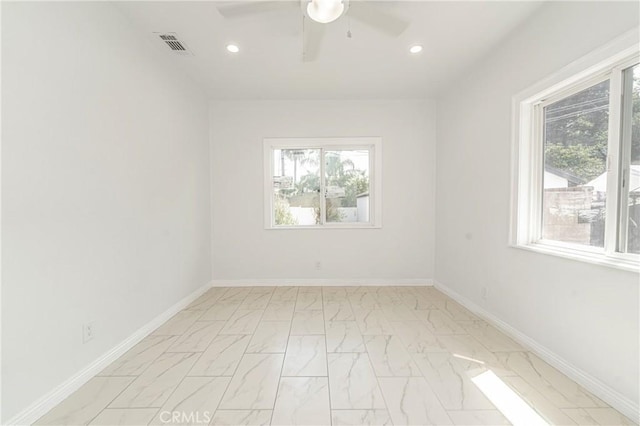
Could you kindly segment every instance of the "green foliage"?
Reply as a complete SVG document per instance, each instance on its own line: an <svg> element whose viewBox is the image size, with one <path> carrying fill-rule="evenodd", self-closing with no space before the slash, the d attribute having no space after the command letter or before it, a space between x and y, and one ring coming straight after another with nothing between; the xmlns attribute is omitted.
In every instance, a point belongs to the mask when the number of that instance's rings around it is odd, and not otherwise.
<svg viewBox="0 0 640 426"><path fill-rule="evenodd" d="M545 164L572 174L587 182L602 174L606 168L608 136L609 104L609 84L607 80L550 105L545 108Z"/></svg>
<svg viewBox="0 0 640 426"><path fill-rule="evenodd" d="M609 108L609 80L605 81L546 107L545 112L546 123L545 130L545 164L572 174L587 182L599 176L606 171L606 164L608 140ZM634 74L634 81L632 93L632 131L631 164L640 164L640 74L637 70Z"/></svg>
<svg viewBox="0 0 640 426"><path fill-rule="evenodd" d="M583 179L587 182L595 178L605 172L605 161L599 156L599 147L580 145L571 145L567 146L559 145L548 145L545 150L545 160L546 164L556 168L570 173Z"/></svg>
<svg viewBox="0 0 640 426"><path fill-rule="evenodd" d="M296 220L290 211L290 202L297 206L314 208L316 223L321 223L320 216L320 176L318 172L319 160L319 149L284 149L280 151L281 170L285 169L285 164L292 164L294 187L278 190L275 202L275 219L277 225L294 225ZM358 170L351 159L346 159L342 156L340 151L327 151L325 157L324 171L326 175L326 185L344 189L344 196L336 198L328 198L326 204L326 220L330 222L339 222L344 220L345 215L339 208L344 207L357 207L356 196L369 191L369 179L365 170ZM298 173L302 170L304 174L300 177Z"/></svg>
<svg viewBox="0 0 640 426"><path fill-rule="evenodd" d="M293 181L297 183L298 177L298 165L305 166L317 166L319 162L318 155L318 151L313 149L283 149L281 152L282 159L286 158L293 162ZM283 169L284 171L284 164Z"/></svg>
<svg viewBox="0 0 640 426"><path fill-rule="evenodd" d="M300 182L295 185L297 194L301 194L311 192L318 192L320 187L320 178L318 174L314 173L308 173L300 178Z"/></svg>
<svg viewBox="0 0 640 426"><path fill-rule="evenodd" d="M296 225L298 224L295 218L291 212L289 202L282 196L278 194L275 198L274 202L275 204L274 208L275 212L275 225Z"/></svg>
<svg viewBox="0 0 640 426"><path fill-rule="evenodd" d="M341 222L344 216L341 212L337 210L337 206L331 200L327 200L325 207L326 211L326 222ZM316 223L317 224L321 223L320 218L321 220L321 210L318 201L314 201L314 212Z"/></svg>
<svg viewBox="0 0 640 426"><path fill-rule="evenodd" d="M345 189L345 196L341 198L340 207L355 207L357 195L368 192L369 188L369 179L365 171L356 169L354 163L350 160L341 160L339 154L335 153L328 153L326 157L326 163L325 170L328 178L327 185L337 186Z"/></svg>
<svg viewBox="0 0 640 426"><path fill-rule="evenodd" d="M356 171L349 179L345 184L345 196L342 200L342 206L356 206L356 200L357 196L364 193L369 192L369 180L363 171Z"/></svg>
<svg viewBox="0 0 640 426"><path fill-rule="evenodd" d="M327 199L326 208L326 216L328 222L339 222L344 219L343 214L337 209L340 207L356 207L356 196L369 191L369 179L365 171L357 169L352 161L348 159L342 160L338 152L328 152L326 155L325 172L327 176L326 186L336 186L345 189L345 196L338 199ZM295 189L287 191L286 195L290 197L301 196L304 194L317 193L320 187L320 176L316 173L312 172L301 176L299 180L295 185ZM313 206L315 210L316 223L320 223L320 211L319 202L316 197L313 202ZM309 161L307 164L316 164Z"/></svg>

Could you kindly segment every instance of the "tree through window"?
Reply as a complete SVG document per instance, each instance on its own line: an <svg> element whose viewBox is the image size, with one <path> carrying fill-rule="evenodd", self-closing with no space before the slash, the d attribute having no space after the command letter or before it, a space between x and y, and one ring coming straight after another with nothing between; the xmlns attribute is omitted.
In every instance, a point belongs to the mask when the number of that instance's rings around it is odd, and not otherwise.
<svg viewBox="0 0 640 426"><path fill-rule="evenodd" d="M375 221L376 212L375 197L380 197L380 184L374 181L376 162L380 153L380 138L341 138L339 139L265 139L265 156L268 160L264 167L269 171L266 198L268 202L268 219L269 227L317 227L332 225L345 227L354 226L379 226L379 221Z"/></svg>

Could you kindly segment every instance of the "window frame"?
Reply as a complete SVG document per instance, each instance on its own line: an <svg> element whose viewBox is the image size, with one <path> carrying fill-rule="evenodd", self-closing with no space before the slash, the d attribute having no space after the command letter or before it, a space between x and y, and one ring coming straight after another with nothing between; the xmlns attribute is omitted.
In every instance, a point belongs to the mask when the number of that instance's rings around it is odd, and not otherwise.
<svg viewBox="0 0 640 426"><path fill-rule="evenodd" d="M378 137L336 137L324 138L316 137L314 138L263 138L264 183L264 228L270 230L338 229L378 229L382 227L382 139ZM320 215L323 223L314 225L276 225L274 213L274 194L272 184L274 173L273 151L279 149L320 149ZM367 149L369 153L369 222L326 222L325 214L326 206L326 199L324 195L326 190L325 175L324 152L334 150L357 150Z"/></svg>
<svg viewBox="0 0 640 426"><path fill-rule="evenodd" d="M623 91L622 78L624 70L640 62L640 55L633 34L628 34L562 69L557 73L515 96L513 100L512 199L509 244L513 247L636 272L640 270L640 255L619 252L622 231L623 207L627 199L622 199L622 177L620 173L624 160L621 156L621 145L631 141L621 142L622 98ZM604 248L551 240L542 239L544 152L544 107L608 79L610 80L609 117L607 160L607 197Z"/></svg>
<svg viewBox="0 0 640 426"><path fill-rule="evenodd" d="M629 185L631 181L631 162L632 140L632 125L622 127L622 125L633 121L633 96L625 99L623 95L619 104L621 125L619 130L620 156L618 163L619 164L617 172L622 173L619 177L621 183L618 189L618 211L619 219L618 223L616 248L621 252L627 252L628 248L629 192ZM633 67L640 65L637 63L622 69L620 85L622 88L622 94L626 93L627 89L632 93L633 89Z"/></svg>

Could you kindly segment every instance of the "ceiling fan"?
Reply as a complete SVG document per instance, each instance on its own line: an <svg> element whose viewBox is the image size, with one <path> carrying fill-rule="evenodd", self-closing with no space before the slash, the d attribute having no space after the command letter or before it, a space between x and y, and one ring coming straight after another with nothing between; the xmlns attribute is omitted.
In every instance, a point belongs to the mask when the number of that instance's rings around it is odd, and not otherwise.
<svg viewBox="0 0 640 426"><path fill-rule="evenodd" d="M350 0L313 0L279 1L262 0L258 1L237 1L216 3L216 7L222 16L229 19L239 18L277 11L300 7L303 20L303 54L302 58L304 62L311 62L317 58L327 23L332 22L346 15L390 36L398 36L404 32L409 25L409 23L385 11L371 2Z"/></svg>

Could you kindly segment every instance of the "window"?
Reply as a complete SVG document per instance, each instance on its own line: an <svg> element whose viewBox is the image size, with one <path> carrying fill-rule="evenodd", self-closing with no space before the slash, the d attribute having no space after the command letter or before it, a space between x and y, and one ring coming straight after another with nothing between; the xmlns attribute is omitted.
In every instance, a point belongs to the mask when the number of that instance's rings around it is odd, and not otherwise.
<svg viewBox="0 0 640 426"><path fill-rule="evenodd" d="M628 49L609 59L532 94L521 94L515 98L517 140L515 161L514 212L512 231L512 242L515 246L638 271L640 255L640 68L637 49Z"/></svg>
<svg viewBox="0 0 640 426"><path fill-rule="evenodd" d="M608 144L610 81L606 79L573 94L554 101L540 102L539 111L542 115L544 171L543 177L542 220L542 239L604 248L605 215L607 198L607 178L606 167Z"/></svg>
<svg viewBox="0 0 640 426"><path fill-rule="evenodd" d="M380 227L381 185L381 168L380 164L381 144L380 138L331 138L299 139L270 139L264 139L265 173L265 227L270 229L307 228L365 228Z"/></svg>

